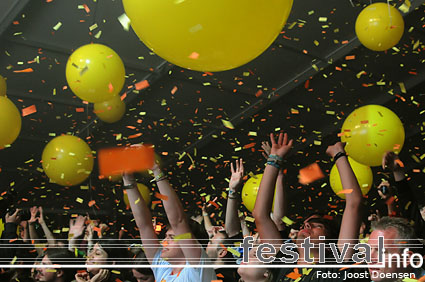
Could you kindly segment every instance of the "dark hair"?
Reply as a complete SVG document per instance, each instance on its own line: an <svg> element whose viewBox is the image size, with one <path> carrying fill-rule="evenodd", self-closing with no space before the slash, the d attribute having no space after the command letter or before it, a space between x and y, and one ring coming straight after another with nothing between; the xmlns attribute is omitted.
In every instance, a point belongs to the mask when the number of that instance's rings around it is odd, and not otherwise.
<svg viewBox="0 0 425 282"><path fill-rule="evenodd" d="M120 264L126 264L126 261L131 258L130 257L127 248L128 247L119 240L114 237L106 236L108 237L105 237L94 240L93 244L99 244L103 251L104 250L108 255L108 260L107 258L108 263L113 264L111 263Z"/></svg>
<svg viewBox="0 0 425 282"><path fill-rule="evenodd" d="M142 251L140 251L133 261L133 264L136 266L133 269L142 274L147 275L152 275L153 277L153 272L151 268L149 267L139 267L142 265L148 265L149 263L149 262L146 257L144 252Z"/></svg>
<svg viewBox="0 0 425 282"><path fill-rule="evenodd" d="M75 260L75 255L66 249L60 248L50 248L45 251L45 256L47 256L52 263L53 264L63 264L70 265L78 263L79 262ZM63 271L64 275L64 281L72 281L74 278L76 271L76 269L70 268L62 268L61 270Z"/></svg>

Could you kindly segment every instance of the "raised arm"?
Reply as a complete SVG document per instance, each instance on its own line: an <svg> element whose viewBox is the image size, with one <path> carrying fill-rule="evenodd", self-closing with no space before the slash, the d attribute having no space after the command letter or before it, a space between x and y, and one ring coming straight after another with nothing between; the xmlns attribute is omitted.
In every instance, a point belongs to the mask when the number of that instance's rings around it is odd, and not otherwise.
<svg viewBox="0 0 425 282"><path fill-rule="evenodd" d="M123 174L123 183L127 193L128 199L137 227L138 227L144 250L146 257L150 263L152 263L155 255L158 250L160 246L160 243L152 225L152 218L151 213L138 189L137 188L137 184L132 174Z"/></svg>
<svg viewBox="0 0 425 282"><path fill-rule="evenodd" d="M163 197L163 205L170 225L176 236L182 235L183 240L177 240L185 257L187 262L193 264L197 264L200 262L202 246L193 235L191 230L185 213L179 198L167 179L166 175L161 170L159 166L155 165L152 169L159 190ZM190 239L185 239L188 238L185 234L190 235Z"/></svg>
<svg viewBox="0 0 425 282"><path fill-rule="evenodd" d="M241 189L243 183L242 181L244 173L243 159L238 159L234 168L233 163L230 164L231 174L231 178L229 182L229 192L227 201L225 221L225 230L229 237L233 237L240 233L241 227L241 223L238 214L238 210L240 203L238 193Z"/></svg>
<svg viewBox="0 0 425 282"><path fill-rule="evenodd" d="M352 245L357 243L359 235L359 231L361 223L361 213L362 193L356 177L350 165L344 148L345 144L339 142L327 148L326 153L335 159L336 156L336 164L340 177L343 189L346 190L352 190L346 194L346 202L339 233L338 244L340 251L343 251L343 243L349 243ZM351 257L354 251L352 248L349 248L344 259L347 260Z"/></svg>
<svg viewBox="0 0 425 282"><path fill-rule="evenodd" d="M210 218L208 213L207 210L206 204L204 203L202 207L202 215L203 219L204 227L210 237L212 236L213 232L213 225Z"/></svg>
<svg viewBox="0 0 425 282"><path fill-rule="evenodd" d="M280 168L276 182L273 211L272 218L276 225L279 231L285 230L285 225L282 219L286 214L287 210L287 198L286 191L284 188L284 177L283 170ZM264 141L261 146L264 152L262 153L266 160L270 154L271 148L269 142Z"/></svg>
<svg viewBox="0 0 425 282"><path fill-rule="evenodd" d="M56 246L56 241L53 234L49 228L48 227L45 221L43 212L43 208L41 206L39 207L38 208L39 214L38 221L41 226L47 240L48 245L49 247L53 247Z"/></svg>
<svg viewBox="0 0 425 282"><path fill-rule="evenodd" d="M38 255L44 254L43 253L43 247L40 247L39 242L39 237L36 231L35 226L35 225L37 221L37 217L36 217L38 210L38 208L34 206L30 208L30 212L31 216L29 220L28 221L29 235L31 242L34 246Z"/></svg>
<svg viewBox="0 0 425 282"><path fill-rule="evenodd" d="M279 171L282 167L282 161L292 146L293 140L288 141L288 137L287 134L280 133L278 139L277 143L273 134L270 134L270 138L272 146L271 149L271 153L268 157L267 163L260 185L253 213L260 238L262 243L268 243L281 245L283 241L276 225L270 216L276 182Z"/></svg>

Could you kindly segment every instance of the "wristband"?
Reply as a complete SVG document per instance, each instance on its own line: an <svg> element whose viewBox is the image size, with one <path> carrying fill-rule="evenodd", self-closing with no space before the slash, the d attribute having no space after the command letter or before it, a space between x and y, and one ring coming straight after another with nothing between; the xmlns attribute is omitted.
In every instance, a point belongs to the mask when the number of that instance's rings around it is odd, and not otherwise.
<svg viewBox="0 0 425 282"><path fill-rule="evenodd" d="M279 171L281 168L281 166L276 162L271 161L267 161L267 163L265 164L270 165L278 169Z"/></svg>
<svg viewBox="0 0 425 282"><path fill-rule="evenodd" d="M344 156L347 157L347 154L344 152L339 152L333 157L333 161L335 162L340 158Z"/></svg>

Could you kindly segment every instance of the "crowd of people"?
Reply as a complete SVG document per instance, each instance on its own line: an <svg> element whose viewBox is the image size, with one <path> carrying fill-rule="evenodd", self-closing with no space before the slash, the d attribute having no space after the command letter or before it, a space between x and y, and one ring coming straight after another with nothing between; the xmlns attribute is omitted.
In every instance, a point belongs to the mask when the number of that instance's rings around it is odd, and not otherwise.
<svg viewBox="0 0 425 282"><path fill-rule="evenodd" d="M245 174L243 159L230 164L231 175L227 195L224 226L214 226L205 206L200 217L196 218L186 212L177 194L168 181L168 175L156 164L151 168L167 218L166 232L163 238L157 229L151 211L137 188L135 176L129 173L122 174L123 184L140 237L134 245L118 236L108 235L108 225L83 215L70 219L68 238L60 239L53 234L46 223L42 207L31 207L29 218L25 218L21 210L9 211L4 216L5 225L1 238L1 253L2 269L0 281L94 282L123 281L171 282L184 281L202 282L233 281L256 282L287 281L401 281L405 278L418 279L425 276L425 271L420 262L424 257L422 238L425 234L425 208L418 201L406 178L403 164L396 154L389 152L383 156L382 168L393 172L394 184L385 181L377 187L379 195L388 207L388 215L372 214L365 221L363 196L358 182L348 160L343 143L339 142L328 147L326 152L336 164L346 196L344 211L340 220L329 216L326 211L305 216L296 228L287 221L290 214L286 187L284 179L285 159L293 144L286 134L281 133L277 136L270 134L270 142L262 142L266 164L252 215L255 220L255 230L250 230L240 212L241 194ZM397 254L405 256L410 263L402 264L390 263ZM362 254L370 261L358 264L352 259L356 255ZM355 246L358 242L368 243L371 252ZM379 266L381 254L385 253L384 266ZM339 264L361 266L359 267L331 267ZM297 258L291 263L287 263L288 255ZM244 247L247 241L253 244L249 249ZM312 243L311 247L306 245L307 238ZM380 245L380 237L384 237L383 246Z"/></svg>

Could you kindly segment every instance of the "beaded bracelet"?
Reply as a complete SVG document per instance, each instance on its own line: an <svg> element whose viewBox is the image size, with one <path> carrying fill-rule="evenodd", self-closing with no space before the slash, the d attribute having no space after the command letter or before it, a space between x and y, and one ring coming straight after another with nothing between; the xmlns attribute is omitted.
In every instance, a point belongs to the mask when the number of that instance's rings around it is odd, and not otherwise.
<svg viewBox="0 0 425 282"><path fill-rule="evenodd" d="M267 163L265 164L270 165L280 170L281 168L281 167L277 162L271 161L267 161Z"/></svg>
<svg viewBox="0 0 425 282"><path fill-rule="evenodd" d="M130 189L134 189L136 185L134 183L132 184L125 185L121 186L124 187L122 188L126 190Z"/></svg>

